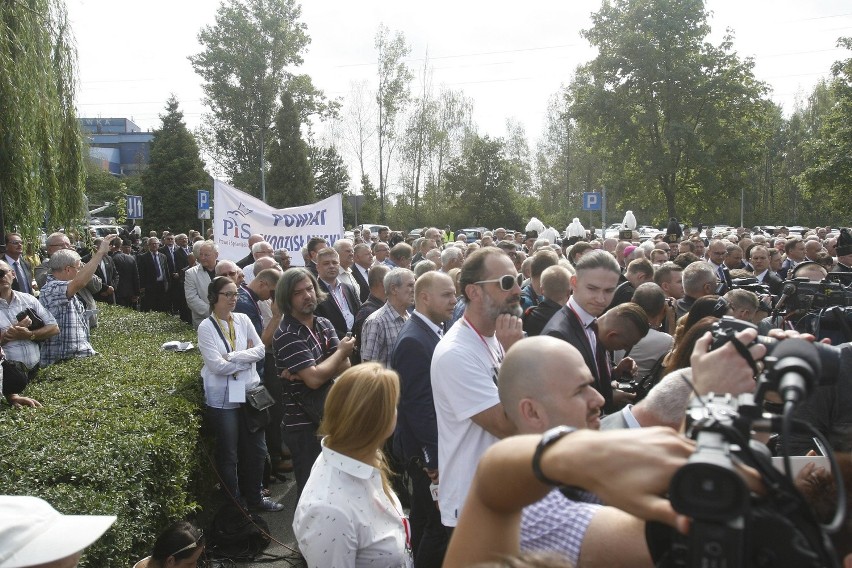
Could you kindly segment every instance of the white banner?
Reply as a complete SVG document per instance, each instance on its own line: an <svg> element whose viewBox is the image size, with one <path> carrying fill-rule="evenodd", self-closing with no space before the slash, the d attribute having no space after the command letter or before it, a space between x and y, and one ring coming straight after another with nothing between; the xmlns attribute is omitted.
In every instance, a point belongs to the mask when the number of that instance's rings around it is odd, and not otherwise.
<svg viewBox="0 0 852 568"><path fill-rule="evenodd" d="M300 251L312 237L319 236L324 237L330 246L343 235L342 195L338 194L314 204L284 209L274 209L260 200L221 181L214 180L214 240L219 248L219 258L237 261L249 254L248 241L251 234L262 234L275 250L286 249L290 254L292 266L303 266L304 262Z"/></svg>

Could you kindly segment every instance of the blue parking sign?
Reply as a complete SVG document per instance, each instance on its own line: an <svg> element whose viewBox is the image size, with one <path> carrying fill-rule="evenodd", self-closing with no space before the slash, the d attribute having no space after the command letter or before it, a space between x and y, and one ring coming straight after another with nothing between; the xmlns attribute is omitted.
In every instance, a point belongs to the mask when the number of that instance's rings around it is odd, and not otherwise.
<svg viewBox="0 0 852 568"><path fill-rule="evenodd" d="M198 210L209 210L210 206L210 192L206 190L198 190Z"/></svg>
<svg viewBox="0 0 852 568"><path fill-rule="evenodd" d="M585 211L597 211L601 209L601 192L583 192L583 205L582 209Z"/></svg>

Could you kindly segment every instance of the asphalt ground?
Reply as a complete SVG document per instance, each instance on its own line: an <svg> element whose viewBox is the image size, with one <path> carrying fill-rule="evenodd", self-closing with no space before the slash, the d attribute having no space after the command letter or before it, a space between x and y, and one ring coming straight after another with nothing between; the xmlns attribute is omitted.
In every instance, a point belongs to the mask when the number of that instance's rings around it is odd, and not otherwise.
<svg viewBox="0 0 852 568"><path fill-rule="evenodd" d="M263 555L259 556L252 562L240 562L213 560L209 561L210 568L229 568L233 567L248 568L306 568L304 561L299 553L292 527L293 518L297 502L295 481L293 475L289 474L285 482L277 481L269 485L271 499L284 505L284 510L273 513L257 513L269 524L269 533L273 540Z"/></svg>

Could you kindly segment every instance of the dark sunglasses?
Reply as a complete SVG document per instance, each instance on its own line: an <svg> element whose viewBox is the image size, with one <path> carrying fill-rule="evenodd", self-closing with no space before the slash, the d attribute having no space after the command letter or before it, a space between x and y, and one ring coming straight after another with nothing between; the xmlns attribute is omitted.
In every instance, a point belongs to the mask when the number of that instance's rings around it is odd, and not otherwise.
<svg viewBox="0 0 852 568"><path fill-rule="evenodd" d="M513 290L514 286L519 285L518 279L518 275L508 275L508 274L495 279L477 281L473 284L498 283L500 287L503 291L508 291Z"/></svg>
<svg viewBox="0 0 852 568"><path fill-rule="evenodd" d="M13 271L5 269L0 269L0 278L6 277L4 276L9 273Z"/></svg>

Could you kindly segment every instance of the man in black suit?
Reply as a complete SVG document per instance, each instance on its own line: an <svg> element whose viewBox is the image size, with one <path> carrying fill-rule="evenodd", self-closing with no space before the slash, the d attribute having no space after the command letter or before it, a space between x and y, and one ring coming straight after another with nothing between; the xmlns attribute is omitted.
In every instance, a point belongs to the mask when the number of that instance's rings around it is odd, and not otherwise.
<svg viewBox="0 0 852 568"><path fill-rule="evenodd" d="M186 301L184 283L185 270L189 265L189 256L193 250L188 245L188 236L182 233L175 236L174 259L174 270L177 276L173 275L172 283L174 294L172 297L172 304L179 314L182 321L188 323L192 323L192 315Z"/></svg>
<svg viewBox="0 0 852 568"><path fill-rule="evenodd" d="M118 280L115 286L115 296L117 304L126 307L133 307L138 300L140 293L140 285L138 268L135 257L131 254L132 248L130 239L120 242L120 251L112 252L111 258L118 274Z"/></svg>
<svg viewBox="0 0 852 568"><path fill-rule="evenodd" d="M249 236L248 245L248 254L243 258L236 263L237 266L242 269L256 261L252 253L252 246L256 243L263 241L264 239L263 235L257 234L253 234Z"/></svg>
<svg viewBox="0 0 852 568"><path fill-rule="evenodd" d="M159 252L159 240L155 237L150 237L147 242L148 252L139 255L137 259L140 281L140 291L142 295L142 311L152 311L169 312L168 292L169 284L169 278L168 265L165 255Z"/></svg>
<svg viewBox="0 0 852 568"><path fill-rule="evenodd" d="M12 290L32 294L33 271L31 264L23 257L23 240L21 235L17 233L8 233L5 237L5 256L4 260L8 263L15 275L15 278L12 283Z"/></svg>
<svg viewBox="0 0 852 568"><path fill-rule="evenodd" d="M523 316L523 328L529 337L540 335L543 329L554 315L565 306L571 295L570 272L563 266L556 265L545 268L540 277L540 289L545 299L536 306L528 309Z"/></svg>
<svg viewBox="0 0 852 568"><path fill-rule="evenodd" d="M402 459L412 481L411 504L411 543L417 567L441 567L448 540L446 531L442 525L440 513L433 501L430 485L438 482L438 436L430 374L431 357L444 331L444 323L451 319L456 302L454 285L450 277L437 271L431 271L421 276L415 283L415 311L402 328L391 353L391 367L400 374L400 395L397 424L394 440L394 452Z"/></svg>
<svg viewBox="0 0 852 568"><path fill-rule="evenodd" d="M354 246L354 262L351 268L353 278L358 282L359 286L360 294L359 298L362 303L366 301L370 294L370 289L368 281L368 272L373 263L373 253L370 245L366 243L360 243Z"/></svg>
<svg viewBox="0 0 852 568"><path fill-rule="evenodd" d="M752 246L749 252L749 261L754 270L754 275L761 284L768 286L771 294L775 296L781 296L783 285L783 280L774 272L770 268L770 258L768 249L762 245Z"/></svg>
<svg viewBox="0 0 852 568"><path fill-rule="evenodd" d="M598 340L596 319L604 313L611 302L621 274L620 267L610 253L600 250L594 250L583 255L576 264L576 274L570 278L573 293L566 306L554 315L542 331L542 335L554 336L571 344L581 353L595 380L594 386L603 396L605 400L604 410L608 413L614 412L620 408L628 397L621 391L613 391L611 384L611 376L604 345Z"/></svg>
<svg viewBox="0 0 852 568"><path fill-rule="evenodd" d="M327 247L318 252L316 258L319 286L328 295L326 299L317 306L315 314L330 320L334 327L340 340L348 333L352 331L355 318L360 307L360 302L354 288L350 285L338 282L337 278L339 274L339 254L332 248Z"/></svg>

